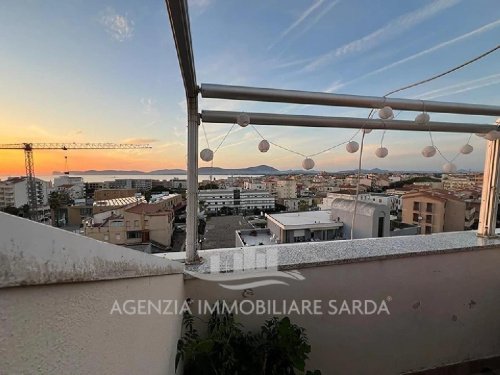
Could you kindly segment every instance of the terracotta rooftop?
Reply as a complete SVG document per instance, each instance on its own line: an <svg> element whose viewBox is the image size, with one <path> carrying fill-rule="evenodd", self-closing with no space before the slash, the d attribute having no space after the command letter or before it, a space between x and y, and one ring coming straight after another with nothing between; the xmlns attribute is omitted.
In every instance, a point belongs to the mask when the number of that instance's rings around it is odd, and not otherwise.
<svg viewBox="0 0 500 375"><path fill-rule="evenodd" d="M161 205L155 204L142 203L135 206L126 209L126 212L141 214L163 214L167 212L168 211L163 209L159 206Z"/></svg>

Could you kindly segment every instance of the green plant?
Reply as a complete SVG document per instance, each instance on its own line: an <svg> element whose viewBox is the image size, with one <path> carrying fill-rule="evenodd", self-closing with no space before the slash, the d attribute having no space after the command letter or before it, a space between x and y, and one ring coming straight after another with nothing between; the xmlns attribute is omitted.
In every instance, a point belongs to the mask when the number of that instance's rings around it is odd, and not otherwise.
<svg viewBox="0 0 500 375"><path fill-rule="evenodd" d="M194 316L187 312L183 316L184 335L178 341L175 365L176 372L181 360L183 361L185 375L285 375L293 375L304 374L306 361L311 350L304 329L292 323L288 317L279 319L275 317L266 321L258 333L244 332L240 323L235 322L234 315L225 310L214 308L207 325L207 331L206 336L201 336L194 326ZM321 375L321 371L317 370L313 372L307 371L304 375Z"/></svg>

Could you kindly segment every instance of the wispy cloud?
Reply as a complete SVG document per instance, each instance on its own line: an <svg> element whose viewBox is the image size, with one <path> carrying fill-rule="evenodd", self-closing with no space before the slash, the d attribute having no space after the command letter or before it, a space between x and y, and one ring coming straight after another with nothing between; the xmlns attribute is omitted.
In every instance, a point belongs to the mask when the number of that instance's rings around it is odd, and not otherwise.
<svg viewBox="0 0 500 375"><path fill-rule="evenodd" d="M269 50L271 49L279 42L284 38L293 30L303 23L314 11L316 9L325 1L323 0L316 0L315 3L308 8L303 12L301 14L289 27L285 29L273 43L269 45L267 49Z"/></svg>
<svg viewBox="0 0 500 375"><path fill-rule="evenodd" d="M150 138L129 138L124 140L123 139L122 143L127 144L145 144L154 143L159 141L158 139Z"/></svg>
<svg viewBox="0 0 500 375"><path fill-rule="evenodd" d="M365 36L359 39L353 41L335 49L319 57L306 66L305 70L311 71L332 61L333 59L357 52L362 52L368 50L397 35L407 30L412 28L441 12L459 3L461 0L437 0L424 7L405 14L399 17L395 20Z"/></svg>
<svg viewBox="0 0 500 375"><path fill-rule="evenodd" d="M100 18L100 22L104 27L106 31L113 39L117 41L122 42L132 37L134 33L134 22L125 15L121 15L116 12L113 8L109 7L103 12Z"/></svg>
<svg viewBox="0 0 500 375"><path fill-rule="evenodd" d="M349 81L342 83L338 82L334 82L328 89L329 92L337 90L347 85L358 81L377 74L383 72L400 65L418 58L464 40L471 37L476 36L500 26L500 19L482 26L474 30L447 41L441 43L422 51L375 70Z"/></svg>
<svg viewBox="0 0 500 375"><path fill-rule="evenodd" d="M416 95L413 96L413 98L426 99L432 99L440 97L448 96L469 91L486 87L493 85L500 84L500 73L487 76L481 78L470 80L456 84L447 86L442 88L433 90Z"/></svg>
<svg viewBox="0 0 500 375"><path fill-rule="evenodd" d="M315 25L328 13L337 5L340 3L340 0L335 0L331 2L331 3L324 7L322 11L316 15L313 20L296 35L294 39L304 34L308 31Z"/></svg>

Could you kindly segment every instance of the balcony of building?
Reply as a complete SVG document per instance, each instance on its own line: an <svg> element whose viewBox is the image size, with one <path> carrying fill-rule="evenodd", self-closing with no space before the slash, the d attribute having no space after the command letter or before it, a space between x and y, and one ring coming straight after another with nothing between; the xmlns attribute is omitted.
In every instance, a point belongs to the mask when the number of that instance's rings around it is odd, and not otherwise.
<svg viewBox="0 0 500 375"><path fill-rule="evenodd" d="M186 300L215 302L222 299L228 302L277 301L281 306L292 301L322 301L321 314L290 312L291 320L305 328L312 347L308 368L316 368L327 374L471 373L464 370L486 368L500 356L499 286L500 240L477 237L474 231L417 236L292 244L200 251L203 262L198 265L183 265L184 253L171 253L161 258L95 240L2 213L0 217L0 292L1 324L0 359L3 373L96 373L121 374L128 373L173 374L177 340L181 334L181 316L170 310L159 312L147 308L149 301L169 300L181 303ZM244 290L224 288L222 282L210 281L214 276L245 275L255 280L272 279L281 283L261 287L250 286ZM386 304L389 311L369 314L353 310L352 303L359 300ZM271 315L243 314L236 317L246 330L255 330ZM265 279L265 263L271 254L277 261L277 274ZM241 269L248 259L256 259L253 269ZM338 312L344 300L349 305L343 314ZM445 372L449 365L463 372ZM115 303L122 307L118 314ZM242 281L229 280L231 285ZM280 308L273 315L286 311Z"/></svg>

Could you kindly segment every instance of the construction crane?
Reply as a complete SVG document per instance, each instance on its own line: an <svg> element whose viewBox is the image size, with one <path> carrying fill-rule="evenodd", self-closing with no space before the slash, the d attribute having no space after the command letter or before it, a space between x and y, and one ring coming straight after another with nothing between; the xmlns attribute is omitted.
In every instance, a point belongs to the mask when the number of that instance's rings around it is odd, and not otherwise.
<svg viewBox="0 0 500 375"><path fill-rule="evenodd" d="M141 149L152 148L146 144L125 144L103 143L21 143L19 144L0 144L0 150L24 150L25 158L25 166L27 182L27 191L30 219L37 221L38 217L38 204L33 156L33 150L66 150L111 149Z"/></svg>

